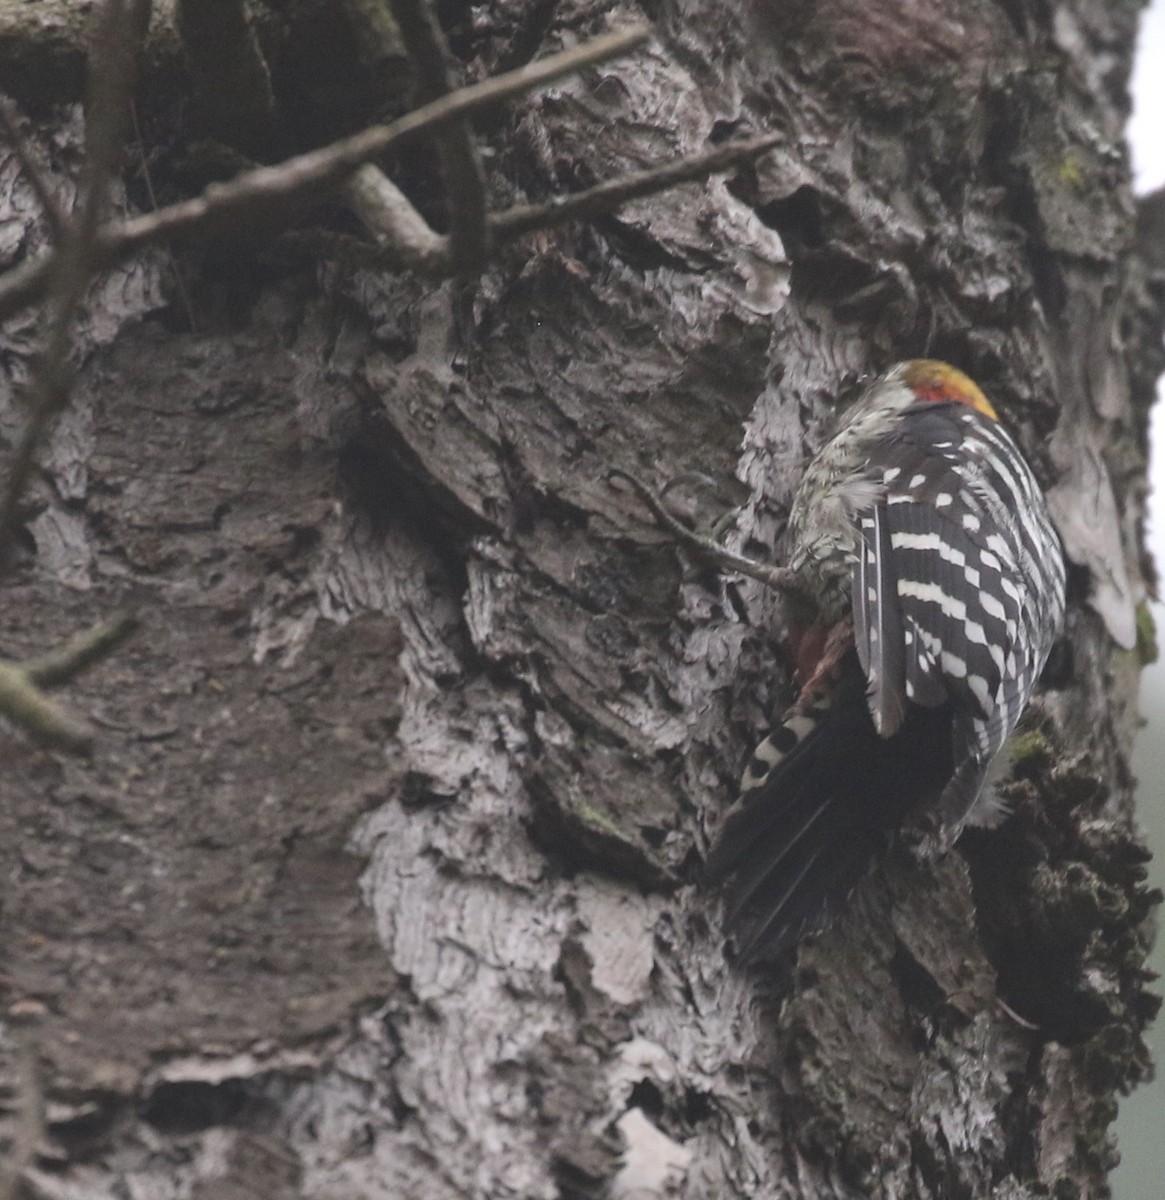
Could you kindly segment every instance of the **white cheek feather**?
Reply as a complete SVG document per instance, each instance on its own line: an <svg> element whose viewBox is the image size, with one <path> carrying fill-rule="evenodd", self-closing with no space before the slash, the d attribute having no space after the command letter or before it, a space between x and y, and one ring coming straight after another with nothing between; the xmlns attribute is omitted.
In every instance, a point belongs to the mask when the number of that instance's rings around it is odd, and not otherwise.
<svg viewBox="0 0 1165 1200"><path fill-rule="evenodd" d="M850 563L854 560L858 540L857 527L861 515L869 512L885 492L883 484L855 478L844 482L838 481L830 492L821 496L816 503L797 512L791 522L795 526L797 542L801 545L801 557L827 555L826 547L831 547L833 553L842 553Z"/></svg>
<svg viewBox="0 0 1165 1200"><path fill-rule="evenodd" d="M886 491L882 483L860 478L856 478L842 483L837 489L836 496L850 522L855 522L861 514L870 511Z"/></svg>

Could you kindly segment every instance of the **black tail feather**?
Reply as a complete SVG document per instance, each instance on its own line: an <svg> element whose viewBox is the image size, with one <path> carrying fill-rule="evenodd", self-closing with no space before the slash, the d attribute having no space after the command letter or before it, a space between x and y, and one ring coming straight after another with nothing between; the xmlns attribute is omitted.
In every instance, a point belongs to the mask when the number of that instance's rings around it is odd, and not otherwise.
<svg viewBox="0 0 1165 1200"><path fill-rule="evenodd" d="M727 923L733 925L758 892L775 879L803 875L805 870L798 865L805 859L815 859L823 847L821 839L812 837L815 826L828 816L828 804L816 804L804 819L791 812L787 814L789 819L781 822L781 838L766 837L760 842L761 831L753 830L754 845L750 854L742 860L731 890L731 902L726 915Z"/></svg>
<svg viewBox="0 0 1165 1200"><path fill-rule="evenodd" d="M771 769L761 784L744 793L729 814L707 861L706 878L712 884L727 883L728 925L739 961L773 960L811 930L822 927L841 910L874 858L882 852L910 809L924 799L936 798L952 774L951 714L948 708L924 709L910 704L899 730L889 739L876 734L866 700L866 681L854 651L844 658L830 706L819 711L807 732L803 713L798 722L804 735ZM782 742L793 742L786 730Z"/></svg>

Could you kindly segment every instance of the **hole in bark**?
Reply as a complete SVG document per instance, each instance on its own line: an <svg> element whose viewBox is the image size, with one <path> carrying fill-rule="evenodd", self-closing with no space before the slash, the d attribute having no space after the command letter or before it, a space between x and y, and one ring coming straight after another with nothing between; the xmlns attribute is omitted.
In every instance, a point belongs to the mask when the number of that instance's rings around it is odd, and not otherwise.
<svg viewBox="0 0 1165 1200"><path fill-rule="evenodd" d="M1091 575L1088 567L1066 561L1066 598L1069 607L1086 603L1091 590Z"/></svg>
<svg viewBox="0 0 1165 1200"><path fill-rule="evenodd" d="M416 1116L417 1109L402 1099L398 1093L394 1091L390 1103L390 1110L398 1128L403 1126Z"/></svg>
<svg viewBox="0 0 1165 1200"><path fill-rule="evenodd" d="M364 514L379 534L401 524L434 551L450 571L452 587L460 593L467 587L463 549L468 540L489 528L476 514L469 511L433 477L396 428L378 415L365 415L338 453L338 468L347 503Z"/></svg>
<svg viewBox="0 0 1165 1200"><path fill-rule="evenodd" d="M228 1123L241 1111L246 1099L244 1084L238 1080L228 1080L218 1084L199 1081L186 1081L163 1083L154 1088L146 1101L141 1114L144 1120L163 1132L186 1133Z"/></svg>
<svg viewBox="0 0 1165 1200"><path fill-rule="evenodd" d="M972 1200L972 1193L969 1184L959 1176L957 1165L951 1160L950 1150L941 1131L936 1128L933 1133L937 1144L929 1142L921 1132L911 1135L911 1159L922 1180L928 1187L930 1194L954 1200Z"/></svg>
<svg viewBox="0 0 1165 1200"><path fill-rule="evenodd" d="M577 1151L569 1154L560 1152L553 1157L551 1165L555 1183L559 1190L559 1200L594 1200L606 1194L605 1175L611 1168L610 1162L602 1161L603 1170L599 1170L589 1161L576 1161Z"/></svg>
<svg viewBox="0 0 1165 1200"><path fill-rule="evenodd" d="M658 1087L653 1081L647 1078L643 1078L634 1085L629 1095L627 1105L628 1109L640 1108L646 1115L655 1118L660 1117L663 1113L665 1105L663 1096Z"/></svg>
<svg viewBox="0 0 1165 1200"><path fill-rule="evenodd" d="M703 877L703 859L696 847L692 845L688 849L675 869L680 879L687 883L700 883ZM706 917L698 913L693 919L692 926L702 940L713 936L712 928Z"/></svg>
<svg viewBox="0 0 1165 1200"><path fill-rule="evenodd" d="M1045 310L1051 318L1058 317L1063 310L1067 300L1067 290L1061 269L1054 255L1039 238L1034 237L1029 240L1026 248L1036 290Z"/></svg>
<svg viewBox="0 0 1165 1200"><path fill-rule="evenodd" d="M713 1114L713 1108L709 1094L703 1091L689 1087L685 1093L685 1116L687 1121L693 1125L709 1119Z"/></svg>
<svg viewBox="0 0 1165 1200"><path fill-rule="evenodd" d="M639 831L644 841L650 846L655 849L660 848L666 839L668 831L654 826L640 826Z"/></svg>
<svg viewBox="0 0 1165 1200"><path fill-rule="evenodd" d="M915 1010L931 1017L946 1004L946 994L930 974L900 946L895 952L890 964L890 970L905 1002Z"/></svg>
<svg viewBox="0 0 1165 1200"><path fill-rule="evenodd" d="M835 305L845 303L846 319L856 319L864 314L873 315L885 307L888 297L878 283L877 273L873 266L842 246L831 245L818 249L807 250L794 260L790 286L794 295L805 301L820 301Z"/></svg>
<svg viewBox="0 0 1165 1200"><path fill-rule="evenodd" d="M401 785L400 798L402 805L408 809L416 809L430 806L447 804L456 799L456 792L450 793L444 785L437 785L433 777L419 771L411 770L406 773Z"/></svg>
<svg viewBox="0 0 1165 1200"><path fill-rule="evenodd" d="M6 573L30 566L36 559L38 547L35 537L26 525L17 525L8 544L0 550L0 577Z"/></svg>
<svg viewBox="0 0 1165 1200"><path fill-rule="evenodd" d="M1023 1070L1009 1073L1007 1077L1010 1090L1001 1103L998 1110L1000 1128L1006 1140L1006 1148L1003 1166L1012 1175L1018 1179L1036 1178L1038 1173L1038 1155L1036 1130L1040 1128L1039 1118L1033 1113L1042 1085L1042 1051L1034 1049Z"/></svg>
<svg viewBox="0 0 1165 1200"><path fill-rule="evenodd" d="M1054 644L1040 678L1041 688L1056 690L1067 688L1073 681L1075 672L1074 655L1071 643L1065 638L1060 638Z"/></svg>
<svg viewBox="0 0 1165 1200"><path fill-rule="evenodd" d="M708 141L715 145L719 145L731 139L742 126L741 120L730 120L720 119L714 122Z"/></svg>
<svg viewBox="0 0 1165 1200"><path fill-rule="evenodd" d="M970 866L978 923L985 951L997 973L998 996L1021 1018L1037 1027L1040 1038L1069 1046L1088 1039L1113 1020L1113 1015L1103 998L1089 991L1083 962L1096 917L1087 886L1093 875L1081 864L1050 859L1047 829L1042 840L1007 827L999 831L967 830L958 847ZM1023 820L1022 811L1013 818L1012 826Z"/></svg>
<svg viewBox="0 0 1165 1200"><path fill-rule="evenodd" d="M261 241L244 242L238 238L221 245L187 249L181 261L189 308L185 303L172 306L172 324L175 329L186 329L192 315L195 326L203 336L216 332L228 333L242 330L250 321L253 308L268 287L282 276L284 268L264 261L257 252L263 245Z"/></svg>
<svg viewBox="0 0 1165 1200"><path fill-rule="evenodd" d="M690 265L676 255L671 253L655 239L640 230L624 224L614 217L600 217L595 220L594 225L608 242L612 250L628 266L636 270L647 271L664 269L686 271L692 270Z"/></svg>
<svg viewBox="0 0 1165 1200"><path fill-rule="evenodd" d="M824 216L818 191L808 186L802 186L786 197L758 206L755 211L760 219L779 234L789 256L794 258L805 251L822 247L827 241Z"/></svg>
<svg viewBox="0 0 1165 1200"><path fill-rule="evenodd" d="M268 51L272 87L282 120L276 145L299 149L313 147L363 127L399 100L413 73L407 61L391 50L374 50L371 45L374 17L355 22L346 9L334 9L326 4L297 6L293 20L289 10L277 42L277 52Z"/></svg>
<svg viewBox="0 0 1165 1200"><path fill-rule="evenodd" d="M52 1170L95 1158L108 1149L111 1133L124 1112L123 1099L111 1093L91 1093L86 1099L75 1104L61 1105L66 1111L59 1117L46 1119L46 1124L52 1135L52 1140L66 1153L64 1162L58 1161L54 1156L40 1155L40 1166L44 1169Z"/></svg>
<svg viewBox="0 0 1165 1200"><path fill-rule="evenodd" d="M748 609L736 583L728 581L725 587L726 600L737 620L743 623L748 622Z"/></svg>

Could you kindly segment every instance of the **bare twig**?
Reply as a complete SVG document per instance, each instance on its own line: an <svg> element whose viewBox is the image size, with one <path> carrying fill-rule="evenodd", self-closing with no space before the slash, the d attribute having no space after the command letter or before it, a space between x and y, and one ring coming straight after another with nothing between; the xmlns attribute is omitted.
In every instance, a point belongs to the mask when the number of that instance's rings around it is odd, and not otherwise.
<svg viewBox="0 0 1165 1200"><path fill-rule="evenodd" d="M74 215L60 218L57 249L49 259L47 333L27 390L27 417L0 501L0 550L7 543L15 524L18 501L32 469L38 447L69 398L73 375L70 359L73 321L95 270L95 248L111 181L118 167L125 138L128 104L139 42L126 34L133 29L144 37L146 0L107 0L95 15L86 115L86 159ZM127 636L134 624L128 616L108 621L31 664L0 663L0 712L42 743L83 754L91 749L92 733L87 724L67 713L46 696L41 688L68 680L104 656Z"/></svg>
<svg viewBox="0 0 1165 1200"><path fill-rule="evenodd" d="M347 200L380 243L374 248L343 234L295 235L296 240L317 248L320 254L356 263L410 269L439 279L453 273L449 255L449 239L433 232L404 195L376 167L362 167L346 188ZM679 183L698 180L759 156L779 140L779 135L768 136L732 143L658 168L636 173L537 206L517 206L489 217L493 246L502 245L535 231L557 227L572 220L588 219L615 209L627 201L662 191Z"/></svg>
<svg viewBox="0 0 1165 1200"><path fill-rule="evenodd" d="M428 275L443 275L448 273L449 243L447 238L434 232L400 190L373 163L360 167L344 189L347 199L364 224L394 257L394 263Z"/></svg>
<svg viewBox="0 0 1165 1200"><path fill-rule="evenodd" d="M87 755L92 751L93 734L88 724L69 715L42 692L31 685L21 670L6 663L0 663L0 713L24 730L35 741L47 747L60 749L79 755Z"/></svg>
<svg viewBox="0 0 1165 1200"><path fill-rule="evenodd" d="M496 64L498 70L505 71L518 67L533 58L552 24L559 5L559 0L533 0L532 4L525 6L519 18L519 24L508 46L502 52Z"/></svg>
<svg viewBox="0 0 1165 1200"><path fill-rule="evenodd" d="M88 724L70 715L30 682L25 671L18 665L0 662L0 713L20 727L36 741L44 745L77 754L85 755L91 752L93 735Z"/></svg>
<svg viewBox="0 0 1165 1200"><path fill-rule="evenodd" d="M275 122L275 102L270 73L243 0L178 0L175 9L175 21L192 81L196 109L212 137L253 154L268 141Z"/></svg>
<svg viewBox="0 0 1165 1200"><path fill-rule="evenodd" d="M92 748L92 731L88 725L69 714L29 681L28 673L9 662L0 662L0 712L37 742L73 754L88 755Z"/></svg>
<svg viewBox="0 0 1165 1200"><path fill-rule="evenodd" d="M37 1152L44 1139L44 1106L35 1056L30 1040L21 1032L8 1029L9 1040L15 1043L11 1057L11 1067L14 1073L13 1088L16 1118L5 1154L0 1161L0 1200L14 1200L21 1192L25 1173L35 1165Z"/></svg>
<svg viewBox="0 0 1165 1200"><path fill-rule="evenodd" d="M486 109L584 68L623 55L643 44L650 35L646 26L632 26L507 73L461 89L417 109L387 125L372 127L321 149L290 159L275 167L256 168L227 183L209 186L201 196L99 231L92 246L93 270L106 268L147 243L194 233L209 235L234 230L260 219L268 226L280 212L322 196L342 183L358 166L400 142L468 114ZM57 255L51 253L0 276L0 320L44 296Z"/></svg>
<svg viewBox="0 0 1165 1200"><path fill-rule="evenodd" d="M108 655L137 628L137 618L129 614L121 614L77 635L64 645L42 657L22 663L0 662L0 713L16 724L39 743L78 754L88 754L92 748L93 733L88 724L71 715L46 695L42 689L69 681Z"/></svg>
<svg viewBox="0 0 1165 1200"><path fill-rule="evenodd" d="M0 123L11 146L16 154L22 170L37 198L55 241L59 242L67 223L67 217L48 181L48 174L34 158L24 138L19 131L14 113L8 99L0 99Z"/></svg>
<svg viewBox="0 0 1165 1200"><path fill-rule="evenodd" d="M126 35L135 25L144 37L145 22L140 19L147 0L107 0L95 15L93 34L93 68L89 73L89 95L86 106L86 161L76 214L59 229L60 243L48 260L51 289L46 339L27 391L28 414L0 500L0 551L9 542L15 523L18 502L34 465L36 450L68 399L73 375L69 359L73 320L95 269L97 233L106 203L108 188L124 143L127 108L139 43Z"/></svg>
<svg viewBox="0 0 1165 1200"><path fill-rule="evenodd" d="M489 234L485 178L468 119L464 118L445 123L438 132L437 141L450 220L449 253L454 273L470 272L480 268L488 252ZM442 35L425 0L392 0L392 7L407 51L419 77L419 93L422 100L433 101L450 92L448 57Z"/></svg>
<svg viewBox="0 0 1165 1200"><path fill-rule="evenodd" d="M107 656L122 643L138 628L139 620L134 613L120 613L77 635L55 650L21 665L30 682L39 688L50 688L67 682Z"/></svg>
<svg viewBox="0 0 1165 1200"><path fill-rule="evenodd" d="M105 216L110 185L120 166L129 127L129 102L134 90L137 61L149 25L150 0L107 0L95 15L92 27L86 103L85 138L86 155L76 239L86 247Z"/></svg>
<svg viewBox="0 0 1165 1200"><path fill-rule="evenodd" d="M536 230L543 230L574 220L591 218L610 211L629 200L662 191L679 183L698 180L759 156L778 142L782 135L767 135L744 141L727 143L708 152L692 156L673 163L599 184L582 192L561 197L541 205L515 207L491 217L490 222L495 238L500 243L510 241Z"/></svg>
<svg viewBox="0 0 1165 1200"><path fill-rule="evenodd" d="M133 136L140 158L141 174L151 210L156 210L158 206L157 197L139 123L136 104L131 100L129 107ZM184 310L190 332L197 333L198 329L193 307L181 266L176 259L171 258L170 262L176 290Z"/></svg>
<svg viewBox="0 0 1165 1200"><path fill-rule="evenodd" d="M797 601L811 602L803 580L791 569L760 562L731 551L712 538L703 536L681 522L666 508L658 494L647 484L632 473L619 469L610 469L608 478L622 479L630 483L650 509L657 522L680 541L721 571L739 573L755 579L770 588Z"/></svg>

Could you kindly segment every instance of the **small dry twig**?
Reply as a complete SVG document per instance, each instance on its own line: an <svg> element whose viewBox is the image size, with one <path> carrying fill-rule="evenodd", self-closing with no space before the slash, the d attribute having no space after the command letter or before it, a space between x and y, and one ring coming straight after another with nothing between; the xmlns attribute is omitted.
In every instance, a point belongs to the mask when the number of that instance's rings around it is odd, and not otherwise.
<svg viewBox="0 0 1165 1200"><path fill-rule="evenodd" d="M436 135L450 218L449 255L454 273L466 273L480 269L489 251L489 232L485 177L468 118L461 118L444 124ZM430 9L423 0L392 0L392 7L405 47L418 74L420 99L434 101L450 93L447 46Z"/></svg>
<svg viewBox="0 0 1165 1200"><path fill-rule="evenodd" d="M0 662L0 713L15 723L41 744L79 754L87 754L92 750L93 732L88 724L69 714L47 696L43 690L69 681L107 656L127 639L139 624L136 615L126 613L115 616L75 636L62 646L43 656L22 663Z"/></svg>
<svg viewBox="0 0 1165 1200"><path fill-rule="evenodd" d="M48 175L36 160L19 130L11 104L7 99L0 99L0 124L9 143L13 149L49 225L53 238L59 243L67 226L68 219L57 197L48 181Z"/></svg>
<svg viewBox="0 0 1165 1200"><path fill-rule="evenodd" d="M0 1200L15 1200L21 1193L26 1174L36 1162L37 1151L44 1139L44 1101L38 1077L35 1055L30 1040L9 1028L5 1034L15 1043L10 1058L10 1065L14 1075L12 1090L13 1103L9 1111L16 1117L6 1153L0 1161Z"/></svg>
<svg viewBox="0 0 1165 1200"><path fill-rule="evenodd" d="M38 448L68 401L74 376L70 358L74 320L97 266L98 230L104 218L110 184L116 173L125 139L129 97L132 92L137 55L147 23L148 0L108 0L95 14L85 129L86 159L74 214L57 213L57 247L49 258L47 334L26 392L27 416L0 499L0 551L6 545L15 526L19 500L33 468ZM42 743L85 754L91 749L92 735L88 725L65 712L41 690L68 680L109 653L135 627L134 619L123 615L83 633L53 653L29 663L0 663L0 712ZM16 135L15 124L9 121L10 136ZM126 31L137 31L137 40Z"/></svg>
<svg viewBox="0 0 1165 1200"><path fill-rule="evenodd" d="M609 212L630 200L659 192L681 183L702 179L757 157L779 142L781 135L773 135L726 143L710 151L599 184L582 192L560 197L542 205L516 206L491 218L490 223L496 241L501 244L533 232L555 227L573 220L586 219Z"/></svg>
<svg viewBox="0 0 1165 1200"><path fill-rule="evenodd" d="M104 270L146 244L196 233L205 237L233 231L260 221L269 226L279 214L315 200L340 186L359 166L408 138L431 131L445 123L491 107L567 75L624 54L643 44L650 37L647 27L639 25L607 35L516 70L467 86L429 103L388 124L373 127L273 167L256 168L224 184L210 185L201 196L98 231L92 246L92 269ZM44 297L54 271L58 251L31 261L0 276L0 320Z"/></svg>
<svg viewBox="0 0 1165 1200"><path fill-rule="evenodd" d="M450 257L448 239L432 230L412 204L381 170L372 163L359 168L345 189L346 198L392 263L428 276L442 276L447 273ZM361 240L352 238L360 246L366 245Z"/></svg>
<svg viewBox="0 0 1165 1200"><path fill-rule="evenodd" d="M52 194L5 109L0 116L59 238L55 250L0 277L0 320L32 301L49 296L48 337L28 391L29 415L0 503L0 550L13 530L17 505L43 437L67 401L72 381L69 353L72 322L92 276L147 243L194 234L234 233L260 218L266 225L341 185L382 242L376 254L431 275L446 275L480 267L491 247L534 231L610 211L628 200L706 176L763 153L777 141L775 135L721 146L707 153L614 180L549 204L518 207L492 217L487 213L484 180L468 116L571 73L629 52L650 36L642 25L617 32L494 78L451 92L444 41L421 0L392 0L398 24L419 76L424 105L392 123L371 128L276 166L247 171L228 183L210 186L201 196L119 224L102 225L105 200L123 144L138 43L123 36L126 27L144 30L144 0L108 0L98 15L86 126L87 159L76 213L70 218L53 208ZM40 689L64 681L109 652L134 626L129 617L93 629L49 656L22 664L0 664L0 711L46 743L85 753L92 743L89 727L60 710ZM447 238L434 233L399 190L369 160L399 142L426 131L438 138L452 227ZM694 533L668 513L654 493L635 477L617 471L637 488L663 525L725 570L739 571L792 595L799 589L787 570L758 564Z"/></svg>
<svg viewBox="0 0 1165 1200"><path fill-rule="evenodd" d="M296 239L317 247L321 254L368 265L412 270L439 279L454 273L447 237L434 233L404 195L375 166L361 168L346 189L347 198L379 243L373 249L351 236L339 234L309 238L301 234ZM724 144L710 151L602 183L584 191L532 206L518 206L487 217L494 249L530 233L555 228L574 220L588 219L613 210L630 200L659 192L681 183L702 179L758 157L779 140L779 134Z"/></svg>
<svg viewBox="0 0 1165 1200"><path fill-rule="evenodd" d="M139 15L147 0L109 0L97 13L93 36L94 70L89 71L90 90L86 106L86 163L75 214L58 229L59 244L48 260L47 282L51 283L46 339L26 393L28 414L0 500L0 552L7 545L14 527L18 502L32 471L37 449L68 400L73 375L69 359L73 321L99 261L96 249L109 186L117 166L125 135L128 97L132 89L138 44L126 36L126 29L145 29Z"/></svg>
<svg viewBox="0 0 1165 1200"><path fill-rule="evenodd" d="M766 586L796 601L811 604L812 598L806 589L804 581L790 568L763 563L732 551L711 537L707 537L690 528L669 512L659 494L645 482L635 475L622 469L610 469L608 478L625 480L631 485L650 509L658 524L716 568L727 573L738 573L757 580Z"/></svg>

